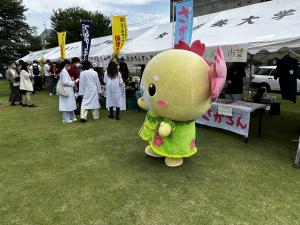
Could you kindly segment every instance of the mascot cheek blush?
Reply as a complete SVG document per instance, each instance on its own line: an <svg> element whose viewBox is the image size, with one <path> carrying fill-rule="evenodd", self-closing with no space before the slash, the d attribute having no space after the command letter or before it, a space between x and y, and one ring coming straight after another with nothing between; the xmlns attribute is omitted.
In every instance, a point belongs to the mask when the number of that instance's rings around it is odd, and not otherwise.
<svg viewBox="0 0 300 225"><path fill-rule="evenodd" d="M212 65L210 65L206 59L202 57L206 46L199 41L195 41L191 47L181 41L174 47L177 48L160 53L149 62L144 71L141 86L143 96L138 101L139 106L148 111L146 117L145 121L139 133L140 137L150 144L145 148L145 153L153 157L165 157L165 162L167 166L175 167L180 166L183 162L183 158L193 156L197 151L196 140L195 120L208 111L211 105L211 101L216 99L222 90L226 79L226 66L221 48L218 48Z"/></svg>

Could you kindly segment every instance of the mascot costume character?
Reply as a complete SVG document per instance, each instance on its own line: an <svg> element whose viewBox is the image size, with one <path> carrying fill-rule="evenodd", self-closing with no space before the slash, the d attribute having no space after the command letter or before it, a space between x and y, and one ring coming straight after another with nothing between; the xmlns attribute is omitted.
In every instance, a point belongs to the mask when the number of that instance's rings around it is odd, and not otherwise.
<svg viewBox="0 0 300 225"><path fill-rule="evenodd" d="M145 153L153 157L165 157L165 165L172 167L180 166L183 162L183 158L189 157L197 153L195 120L204 114L211 106L211 102L216 100L223 88L226 78L226 66L222 50L218 46L212 66L204 57L205 45L198 41L196 41L190 46L181 40L174 49L163 52L154 57L147 65L144 71L141 83L142 96L138 101L139 106L147 111L146 119L139 133L140 137L150 144L145 148Z"/></svg>

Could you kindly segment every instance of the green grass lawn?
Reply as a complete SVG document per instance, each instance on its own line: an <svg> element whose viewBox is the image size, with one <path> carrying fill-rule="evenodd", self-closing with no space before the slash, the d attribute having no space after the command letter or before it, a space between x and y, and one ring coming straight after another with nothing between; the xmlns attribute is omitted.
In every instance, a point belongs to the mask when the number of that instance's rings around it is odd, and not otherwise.
<svg viewBox="0 0 300 225"><path fill-rule="evenodd" d="M300 170L294 169L292 163L298 143L290 141L298 138L297 128L300 123L300 103L294 105L288 102L283 102L281 116L264 116L262 138L257 138L257 118L253 119L249 143L245 144L240 136L220 130L203 127L199 127L199 153L185 161L183 166L173 169L166 167L162 159L153 159L144 155L145 143L139 139L137 133L145 117L144 112L131 111L121 112L121 121L109 120L104 110L101 111L99 122L90 120L86 123L62 124L61 115L58 111L58 100L56 96L50 97L45 91L32 97L38 108L9 107L7 102L8 88L7 81L0 81L0 101L2 105L0 116L0 225L119 225L132 224L161 225L283 225L287 224L292 225L300 224Z"/></svg>

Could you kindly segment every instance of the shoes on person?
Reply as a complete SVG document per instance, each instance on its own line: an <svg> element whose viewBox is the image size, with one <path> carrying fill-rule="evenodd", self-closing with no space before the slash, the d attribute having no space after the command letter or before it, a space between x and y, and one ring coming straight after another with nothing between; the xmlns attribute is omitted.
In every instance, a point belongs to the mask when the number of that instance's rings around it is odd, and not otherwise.
<svg viewBox="0 0 300 225"><path fill-rule="evenodd" d="M88 121L86 119L82 119L81 117L81 123L86 123Z"/></svg>
<svg viewBox="0 0 300 225"><path fill-rule="evenodd" d="M16 104L14 103L9 104L12 106L16 106Z"/></svg>
<svg viewBox="0 0 300 225"><path fill-rule="evenodd" d="M109 107L109 116L107 117L111 118L114 118L113 109L113 107Z"/></svg>
<svg viewBox="0 0 300 225"><path fill-rule="evenodd" d="M21 102L18 104L21 106L24 104Z"/></svg>
<svg viewBox="0 0 300 225"><path fill-rule="evenodd" d="M76 117L73 119L73 122L77 122L78 121Z"/></svg>
<svg viewBox="0 0 300 225"><path fill-rule="evenodd" d="M73 123L73 120L68 120L70 121L64 121L62 122L66 124L69 123Z"/></svg>
<svg viewBox="0 0 300 225"><path fill-rule="evenodd" d="M36 105L32 104L27 107L38 107Z"/></svg>
<svg viewBox="0 0 300 225"><path fill-rule="evenodd" d="M50 96L52 96L52 93L50 93Z"/></svg>
<svg viewBox="0 0 300 225"><path fill-rule="evenodd" d="M118 106L116 109L116 120L120 120L120 108Z"/></svg>
<svg viewBox="0 0 300 225"><path fill-rule="evenodd" d="M28 105L27 104L23 104L22 107L27 107Z"/></svg>

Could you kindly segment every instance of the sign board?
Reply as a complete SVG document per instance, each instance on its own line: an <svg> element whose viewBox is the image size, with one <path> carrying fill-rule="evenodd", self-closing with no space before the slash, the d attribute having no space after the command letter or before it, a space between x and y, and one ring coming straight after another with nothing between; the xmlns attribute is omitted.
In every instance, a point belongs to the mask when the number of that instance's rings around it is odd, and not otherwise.
<svg viewBox="0 0 300 225"><path fill-rule="evenodd" d="M227 104L219 104L218 107L218 114L226 116L232 116L232 106Z"/></svg>
<svg viewBox="0 0 300 225"><path fill-rule="evenodd" d="M248 52L248 47L243 45L240 45L236 46L220 46L222 49L224 56L225 61L228 62L247 62ZM215 53L216 55L217 46L213 47L208 47L206 48L204 56L209 60L213 60Z"/></svg>
<svg viewBox="0 0 300 225"><path fill-rule="evenodd" d="M232 116L228 116L219 114L218 109L218 104L212 104L212 106L210 110L204 115L200 118L196 120L196 123L226 130L239 134L247 138L249 134L250 116L251 112L251 108L241 107L233 107L231 108L232 112ZM225 113L229 112L229 108L227 111L225 109ZM222 105L221 108L222 110Z"/></svg>

